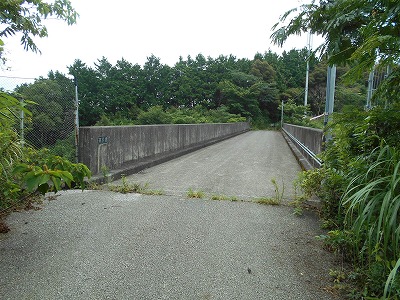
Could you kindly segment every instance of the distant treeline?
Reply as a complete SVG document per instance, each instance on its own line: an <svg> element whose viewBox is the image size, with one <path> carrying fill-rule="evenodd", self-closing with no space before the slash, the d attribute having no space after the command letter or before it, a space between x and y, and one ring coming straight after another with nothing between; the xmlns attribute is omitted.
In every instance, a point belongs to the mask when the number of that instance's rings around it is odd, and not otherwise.
<svg viewBox="0 0 400 300"><path fill-rule="evenodd" d="M278 107L282 99L302 106L304 99L306 60L310 61L309 92L308 101L310 114L317 115L322 113L325 106L326 62L312 55L308 58L307 49L286 51L279 55L270 51L263 54L257 53L253 59L238 59L232 55L213 58L198 54L194 59L189 56L185 59L181 58L173 67L161 63L159 58L151 55L143 65L133 64L124 59L118 60L114 66L104 57L100 59L91 68L78 59L69 67L69 73L77 78L80 104L79 109L81 126L102 125L172 123L229 122L249 120L257 127L264 127L279 121L280 115ZM32 84L25 84L16 88L16 92L47 107L59 107L61 114L64 101L74 95L73 81L58 71L51 71L46 78L39 78ZM336 91L335 108L339 109L346 104L362 105L365 98L365 84L347 86L339 83ZM338 68L338 77L345 72L346 68Z"/></svg>

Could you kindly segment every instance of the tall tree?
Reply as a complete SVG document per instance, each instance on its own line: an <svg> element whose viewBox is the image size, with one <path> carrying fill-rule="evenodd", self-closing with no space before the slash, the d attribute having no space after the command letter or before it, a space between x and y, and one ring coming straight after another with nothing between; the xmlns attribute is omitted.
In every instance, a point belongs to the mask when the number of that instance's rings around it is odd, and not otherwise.
<svg viewBox="0 0 400 300"><path fill-rule="evenodd" d="M105 112L104 109L104 105L101 101L99 96L101 92L101 85L100 80L96 74L95 70L89 67L84 63L78 59L69 67L69 73L77 78L79 89L79 100L80 98L79 112L80 124L83 126L90 126L95 124Z"/></svg>
<svg viewBox="0 0 400 300"><path fill-rule="evenodd" d="M36 80L33 84L25 84L17 88L16 92L21 95L24 99L28 99L37 103L29 107L32 113L28 127L26 131L27 138L32 144L38 148L47 147L53 145L59 139L64 139L70 135L73 130L74 111L72 90L69 88L70 94L65 94L65 86L60 85L60 74L57 74L59 80L41 78Z"/></svg>
<svg viewBox="0 0 400 300"><path fill-rule="evenodd" d="M384 65L391 65L400 63L400 42L399 35L400 13L400 5L398 1L374 0L340 0L330 1L322 0L317 4L315 0L310 4L306 4L288 11L282 17L279 23L274 26L275 30L271 37L276 44L282 45L289 36L309 31L320 35L324 38L324 42L319 48L322 54L328 55L328 64L339 64L352 63L352 68L348 71L352 78L360 77L366 71L371 70L378 60ZM392 82L399 83L400 72L397 66L391 77ZM400 91L399 85L390 84L390 89ZM291 20L288 25L279 26L287 20L290 16ZM293 16L294 12L298 15Z"/></svg>
<svg viewBox="0 0 400 300"><path fill-rule="evenodd" d="M159 58L153 55L149 56L143 67L143 71L145 80L145 92L144 96L143 105L147 108L158 105L164 105L164 103L168 103L171 97L169 92L169 88L171 81L172 76L170 67L161 63Z"/></svg>
<svg viewBox="0 0 400 300"><path fill-rule="evenodd" d="M66 21L70 25L75 24L78 14L73 8L69 0L56 0L51 3L46 2L42 0L24 0L20 1L0 1L0 23L2 28L0 32L0 57L4 62L3 52L4 38L21 33L21 43L25 50L32 50L34 53L40 51L34 42L33 37L48 37L47 27L42 24L42 20L51 17Z"/></svg>

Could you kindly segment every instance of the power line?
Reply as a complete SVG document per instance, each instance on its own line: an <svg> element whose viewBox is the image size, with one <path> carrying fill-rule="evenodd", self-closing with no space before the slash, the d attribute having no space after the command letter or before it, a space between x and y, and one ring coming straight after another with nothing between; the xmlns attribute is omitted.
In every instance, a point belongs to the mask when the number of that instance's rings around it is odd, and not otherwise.
<svg viewBox="0 0 400 300"><path fill-rule="evenodd" d="M0 75L0 79L1 78L18 79L31 80L35 80L36 78L19 77L12 76L8 76Z"/></svg>

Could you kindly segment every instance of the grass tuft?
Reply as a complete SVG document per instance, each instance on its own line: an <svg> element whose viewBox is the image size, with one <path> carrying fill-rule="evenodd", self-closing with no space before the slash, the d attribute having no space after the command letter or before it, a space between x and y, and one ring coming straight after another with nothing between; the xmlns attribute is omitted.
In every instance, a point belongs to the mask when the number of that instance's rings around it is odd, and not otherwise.
<svg viewBox="0 0 400 300"><path fill-rule="evenodd" d="M187 193L187 197L190 198L194 198L201 199L205 197L205 195L203 191L199 190L200 191L195 191L190 188L189 189Z"/></svg>
<svg viewBox="0 0 400 300"><path fill-rule="evenodd" d="M109 190L115 192L124 193L122 194L131 193L137 193L147 195L162 195L166 194L163 191L159 190L152 190L148 189L148 182L143 185L139 183L128 183L125 175L121 175L122 185L108 185Z"/></svg>
<svg viewBox="0 0 400 300"><path fill-rule="evenodd" d="M235 196L218 195L212 195L211 198L211 200L224 201L239 201L239 199Z"/></svg>
<svg viewBox="0 0 400 300"><path fill-rule="evenodd" d="M253 200L253 202L264 205L280 205L280 201L274 198L262 197L261 198L257 198Z"/></svg>

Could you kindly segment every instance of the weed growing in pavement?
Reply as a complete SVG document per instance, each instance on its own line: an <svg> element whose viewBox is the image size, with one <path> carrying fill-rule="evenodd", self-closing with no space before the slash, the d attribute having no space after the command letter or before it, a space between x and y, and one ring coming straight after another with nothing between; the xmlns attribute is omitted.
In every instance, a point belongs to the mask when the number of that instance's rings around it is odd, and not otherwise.
<svg viewBox="0 0 400 300"><path fill-rule="evenodd" d="M297 216L302 216L303 214L304 208L304 204L307 200L307 196L303 194L304 195L299 195L298 191L301 190L301 183L302 177L299 176L298 179L296 179L293 185L294 187L294 200L288 204L294 207L293 214Z"/></svg>
<svg viewBox="0 0 400 300"><path fill-rule="evenodd" d="M275 199L278 204L280 204L282 202L285 189L285 186L283 180L282 181L282 189L281 191L277 183L275 178L272 178L271 181L274 187L275 193Z"/></svg>
<svg viewBox="0 0 400 300"><path fill-rule="evenodd" d="M197 191L195 191L190 188L189 189L187 193L187 197L190 198L196 198L200 199L205 197L204 191L203 193L201 190Z"/></svg>
<svg viewBox="0 0 400 300"><path fill-rule="evenodd" d="M87 184L87 189L90 190L102 190L103 188L103 186L95 182L93 182L89 181Z"/></svg>
<svg viewBox="0 0 400 300"><path fill-rule="evenodd" d="M211 200L216 200L223 201L221 200L230 201L239 201L239 199L235 196L218 195L212 195L211 198Z"/></svg>
<svg viewBox="0 0 400 300"><path fill-rule="evenodd" d="M112 191L122 193L124 194L129 193L138 193L148 195L164 195L164 192L160 190L152 190L148 189L148 182L143 185L139 183L128 183L125 175L121 175L121 177L122 185L108 185L109 190Z"/></svg>
<svg viewBox="0 0 400 300"><path fill-rule="evenodd" d="M154 195L152 196L161 195L165 195L165 192L161 190L154 190L146 189L142 191L141 194L148 195Z"/></svg>
<svg viewBox="0 0 400 300"><path fill-rule="evenodd" d="M279 205L282 203L284 191L285 189L284 183L282 181L282 190L277 183L275 178L272 178L271 181L274 187L275 197L263 197L254 199L253 202L260 204L269 205Z"/></svg>
<svg viewBox="0 0 400 300"><path fill-rule="evenodd" d="M280 202L275 199L276 198L260 197L262 198L257 198L252 201L259 204L268 205L280 205Z"/></svg>

